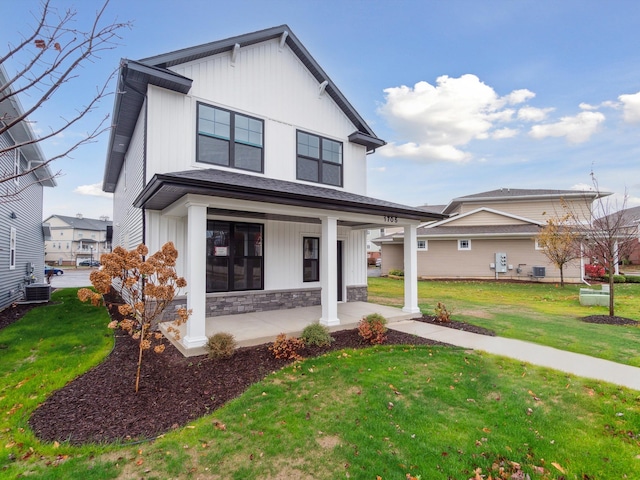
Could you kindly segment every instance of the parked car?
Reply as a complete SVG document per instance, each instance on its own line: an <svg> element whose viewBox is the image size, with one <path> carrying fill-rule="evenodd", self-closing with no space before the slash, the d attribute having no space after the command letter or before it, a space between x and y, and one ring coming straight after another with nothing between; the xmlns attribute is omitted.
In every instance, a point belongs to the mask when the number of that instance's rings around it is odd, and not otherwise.
<svg viewBox="0 0 640 480"><path fill-rule="evenodd" d="M83 260L78 263L78 266L83 266L98 267L102 264L98 261L96 260L90 261L92 260Z"/></svg>
<svg viewBox="0 0 640 480"><path fill-rule="evenodd" d="M381 267L381 258L377 258L375 262L375 266L377 267Z"/></svg>
<svg viewBox="0 0 640 480"><path fill-rule="evenodd" d="M64 273L63 270L58 268L45 265L44 270L44 272L45 276L52 275L61 275Z"/></svg>

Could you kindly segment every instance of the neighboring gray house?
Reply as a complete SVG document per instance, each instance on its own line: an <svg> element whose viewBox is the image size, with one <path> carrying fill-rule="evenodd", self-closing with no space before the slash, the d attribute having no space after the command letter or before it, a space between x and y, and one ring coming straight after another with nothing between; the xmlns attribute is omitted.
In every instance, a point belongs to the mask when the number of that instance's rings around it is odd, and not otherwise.
<svg viewBox="0 0 640 480"><path fill-rule="evenodd" d="M98 219L86 218L80 214L74 216L52 215L43 221L43 225L49 229L52 235L45 240L45 263L52 265L75 265L84 260L99 260L101 255L111 251L111 231L113 222L104 217Z"/></svg>
<svg viewBox="0 0 640 480"><path fill-rule="evenodd" d="M38 143L27 144L36 138L29 124L24 121L12 124L24 111L17 97L12 95L12 90L8 89L0 93L0 310L24 298L25 288L28 283L44 283L44 236L42 223L43 203L43 186L54 187L56 183L48 166L43 166L26 175L14 178L16 174L26 171L46 160ZM0 64L0 85L7 84L7 74Z"/></svg>

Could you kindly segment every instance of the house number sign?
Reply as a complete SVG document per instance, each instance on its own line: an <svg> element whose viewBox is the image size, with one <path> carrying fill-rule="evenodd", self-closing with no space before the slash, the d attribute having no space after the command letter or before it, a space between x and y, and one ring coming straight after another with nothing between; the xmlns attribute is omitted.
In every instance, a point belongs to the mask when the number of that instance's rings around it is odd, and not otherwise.
<svg viewBox="0 0 640 480"><path fill-rule="evenodd" d="M388 223L398 223L398 217L396 216L384 216L384 221Z"/></svg>

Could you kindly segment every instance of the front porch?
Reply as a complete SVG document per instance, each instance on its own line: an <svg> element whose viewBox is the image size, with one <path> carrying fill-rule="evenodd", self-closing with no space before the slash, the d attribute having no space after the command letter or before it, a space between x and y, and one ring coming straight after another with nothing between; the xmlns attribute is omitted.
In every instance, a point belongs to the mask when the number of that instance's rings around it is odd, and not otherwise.
<svg viewBox="0 0 640 480"><path fill-rule="evenodd" d="M219 332L224 332L233 334L239 346L249 346L273 342L278 334L284 333L290 336L299 336L307 325L319 320L322 314L322 307L318 306L230 315L205 318L205 333L207 337ZM338 303L338 316L341 324L329 327L331 331L335 331L356 328L358 323L363 317L373 313L378 313L385 317L389 324L419 316L419 314L405 312L398 308L386 306L365 302ZM182 354L189 357L207 354L205 347L186 348L182 341L176 341L166 330L168 323L160 323L160 329ZM180 331L181 339L186 335L186 325L182 325Z"/></svg>

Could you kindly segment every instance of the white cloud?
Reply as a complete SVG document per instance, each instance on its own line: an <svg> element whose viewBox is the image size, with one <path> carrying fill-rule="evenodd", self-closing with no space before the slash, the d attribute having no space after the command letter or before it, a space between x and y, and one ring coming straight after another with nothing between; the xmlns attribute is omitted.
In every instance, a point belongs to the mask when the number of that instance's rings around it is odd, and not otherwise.
<svg viewBox="0 0 640 480"><path fill-rule="evenodd" d="M533 126L529 132L530 136L536 139L542 139L548 137L565 137L569 143L582 143L588 140L598 129L601 123L605 120L605 116L599 112L584 111L574 116L570 116L562 117L558 122Z"/></svg>
<svg viewBox="0 0 640 480"><path fill-rule="evenodd" d="M75 188L74 192L82 195L103 197L108 198L112 198L113 194L102 191L102 183L95 183L97 184L85 185L81 185Z"/></svg>
<svg viewBox="0 0 640 480"><path fill-rule="evenodd" d="M520 132L516 129L515 129L504 127L506 128L499 129L494 131L491 136L494 139L502 139L515 137Z"/></svg>
<svg viewBox="0 0 640 480"><path fill-rule="evenodd" d="M475 139L504 138L514 132L506 130L494 134L495 125L513 120L514 113L513 109L505 109L505 105L521 103L535 95L527 89L516 90L503 97L499 97L494 89L480 81L476 75L467 74L456 79L445 75L437 78L435 86L423 81L416 83L413 88L405 86L395 87L385 89L385 102L379 109L379 113L385 117L390 125L407 139L407 143L401 144L393 143L379 151L387 157L404 156L421 160L461 162L470 159L471 155L459 148Z"/></svg>
<svg viewBox="0 0 640 480"><path fill-rule="evenodd" d="M517 119L528 122L537 122L541 121L545 119L549 113L555 110L554 108L539 108L528 106L524 106L518 110Z"/></svg>
<svg viewBox="0 0 640 480"><path fill-rule="evenodd" d="M640 122L640 92L633 94L624 94L619 96L618 98L623 105L623 116L625 121L631 123L635 123Z"/></svg>

